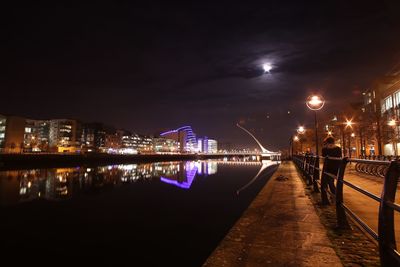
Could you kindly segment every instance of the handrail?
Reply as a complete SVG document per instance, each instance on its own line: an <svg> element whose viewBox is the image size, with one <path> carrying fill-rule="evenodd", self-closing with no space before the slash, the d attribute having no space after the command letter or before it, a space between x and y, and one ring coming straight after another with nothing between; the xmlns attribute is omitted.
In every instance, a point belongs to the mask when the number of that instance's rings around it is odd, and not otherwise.
<svg viewBox="0 0 400 267"><path fill-rule="evenodd" d="M315 192L321 192L322 205L329 205L330 203L327 195L328 191L328 187L335 197L337 223L340 228L348 228L347 215L355 221L369 235L374 239L378 241L381 265L384 266L400 266L400 253L397 251L394 227L394 211L400 212L400 205L395 203L395 199L397 188L397 183L400 176L400 160L387 161L366 159L357 159L294 155L293 161L301 172L308 184L312 181ZM380 203L378 219L378 234L373 230L353 211L343 203L343 186L347 186L364 195ZM355 169L360 172L377 176L383 178L384 185L380 197L344 179L347 163L356 163ZM337 165L337 171L336 175L325 170L326 166L330 164L329 170L333 170L331 162L335 162L334 166ZM322 171L319 164L321 158L323 160ZM336 180L336 187L334 183Z"/></svg>

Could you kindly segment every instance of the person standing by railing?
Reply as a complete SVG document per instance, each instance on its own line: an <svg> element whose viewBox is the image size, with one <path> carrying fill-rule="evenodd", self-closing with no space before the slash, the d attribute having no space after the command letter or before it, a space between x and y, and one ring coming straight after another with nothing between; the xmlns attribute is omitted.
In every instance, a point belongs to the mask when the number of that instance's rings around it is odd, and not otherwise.
<svg viewBox="0 0 400 267"><path fill-rule="evenodd" d="M342 157L342 149L339 147L335 145L335 139L330 136L325 139L323 143L322 156L325 157L334 157L338 158ZM331 192L334 194L336 193L336 188L334 183L334 179L330 177L323 173L322 172L321 187L322 187L326 190L327 186L329 186ZM340 161L335 161L331 160L333 161L325 161L326 166L324 166L324 171L329 173L333 175L337 175L340 164Z"/></svg>

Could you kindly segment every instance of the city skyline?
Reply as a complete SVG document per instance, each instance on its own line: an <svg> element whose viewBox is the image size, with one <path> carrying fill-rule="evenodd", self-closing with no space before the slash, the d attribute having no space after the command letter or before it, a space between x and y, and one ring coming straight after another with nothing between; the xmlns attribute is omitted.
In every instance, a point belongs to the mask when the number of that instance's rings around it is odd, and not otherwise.
<svg viewBox="0 0 400 267"><path fill-rule="evenodd" d="M199 130L199 135L209 135L219 140L242 146L255 147L251 139L246 137L235 125L240 121L257 136L265 146L274 150L287 148L290 135L297 125L312 122L312 116L303 103L310 92L322 93L327 101L324 114L333 113L352 101L361 100L361 93L369 87L373 81L389 71L399 57L396 49L400 41L398 30L400 23L395 11L400 6L394 1L351 3L335 1L331 3L276 3L272 6L267 2L250 5L215 3L180 4L176 5L169 3L130 5L83 5L68 7L60 4L7 7L5 29L6 41L2 42L3 64L7 67L0 82L3 100L1 112L36 118L56 117L80 119L84 121L99 121L116 127L148 134L187 124Z"/></svg>

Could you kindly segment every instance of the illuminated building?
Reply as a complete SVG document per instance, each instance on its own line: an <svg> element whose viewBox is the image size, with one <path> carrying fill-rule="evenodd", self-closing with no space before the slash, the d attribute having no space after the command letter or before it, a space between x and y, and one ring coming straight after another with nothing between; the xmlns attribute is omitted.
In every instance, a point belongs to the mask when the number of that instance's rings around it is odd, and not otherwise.
<svg viewBox="0 0 400 267"><path fill-rule="evenodd" d="M76 120L66 119L55 119L50 121L50 125L49 144L50 148L54 151L61 152L77 152L80 143L78 138L79 134L78 123Z"/></svg>
<svg viewBox="0 0 400 267"><path fill-rule="evenodd" d="M166 138L174 140L180 143L180 152L190 152L192 153L197 152L197 141L196 136L191 127L192 126L184 126L177 129L168 131L160 134L160 136Z"/></svg>
<svg viewBox="0 0 400 267"><path fill-rule="evenodd" d="M0 152L4 150L5 144L5 139L6 123L6 117L2 115L0 115Z"/></svg>
<svg viewBox="0 0 400 267"><path fill-rule="evenodd" d="M111 150L109 149L111 151L115 151L112 153L127 154L137 154L138 152L138 147L139 139L138 135L130 133L131 132L125 131L119 131L119 135L118 133L117 136L120 136L121 144L120 148L118 148L115 150Z"/></svg>
<svg viewBox="0 0 400 267"><path fill-rule="evenodd" d="M0 151L7 153L19 153L23 151L24 141L24 136L25 118L16 116L0 116Z"/></svg>
<svg viewBox="0 0 400 267"><path fill-rule="evenodd" d="M389 73L375 81L367 91L363 92L364 100L364 104L361 109L364 116L364 123L369 126L364 128L362 133L363 139L362 145L366 151L366 155L400 155L400 85L400 66L398 63Z"/></svg>
<svg viewBox="0 0 400 267"><path fill-rule="evenodd" d="M160 137L161 138L153 138L153 146L154 152L178 152L180 151L179 146L179 142L175 140L171 139L164 138Z"/></svg>
<svg viewBox="0 0 400 267"><path fill-rule="evenodd" d="M124 135L124 131L120 130L118 130L113 133L106 133L105 138L105 151L103 152L112 153L117 153L120 148L122 148L122 136Z"/></svg>
<svg viewBox="0 0 400 267"><path fill-rule="evenodd" d="M198 151L204 153L217 153L218 151L218 145L216 140L212 139L208 139L208 137L203 137L205 138L199 138L197 141L197 143Z"/></svg>
<svg viewBox="0 0 400 267"><path fill-rule="evenodd" d="M217 153L218 151L218 144L216 140L212 139L208 139L207 146L207 153Z"/></svg>
<svg viewBox="0 0 400 267"><path fill-rule="evenodd" d="M49 140L50 122L45 120L37 120L27 119L26 121L24 135L24 152L43 152L48 150Z"/></svg>
<svg viewBox="0 0 400 267"><path fill-rule="evenodd" d="M149 137L151 136L139 135L135 134L135 136L137 139L137 150L142 153L149 153L154 152L153 145L153 138Z"/></svg>
<svg viewBox="0 0 400 267"><path fill-rule="evenodd" d="M105 126L101 123L86 123L82 125L81 146L83 151L88 152L96 152L104 150L106 146L106 131Z"/></svg>

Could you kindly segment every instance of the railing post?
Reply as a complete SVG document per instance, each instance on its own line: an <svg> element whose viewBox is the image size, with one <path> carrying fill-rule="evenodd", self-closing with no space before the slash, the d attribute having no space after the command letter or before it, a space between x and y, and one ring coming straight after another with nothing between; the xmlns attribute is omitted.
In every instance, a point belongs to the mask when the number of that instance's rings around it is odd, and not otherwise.
<svg viewBox="0 0 400 267"><path fill-rule="evenodd" d="M313 181L313 177L315 169L314 170L315 164L315 157L311 157L310 162L310 163L308 171L307 181L307 185L312 185Z"/></svg>
<svg viewBox="0 0 400 267"><path fill-rule="evenodd" d="M351 228L347 220L346 214L342 204L343 204L343 183L345 170L348 162L348 158L346 157L344 158L343 158L340 164L338 173L337 177L336 188L336 192L335 196L336 202L336 208L337 226L342 229L347 229Z"/></svg>
<svg viewBox="0 0 400 267"><path fill-rule="evenodd" d="M320 187L321 195L321 204L324 205L329 205L330 203L327 194L327 188L328 184L327 183L327 178L325 174L324 176L325 168L329 159L327 158L329 157L325 157L324 159L323 168L321 174L321 189Z"/></svg>
<svg viewBox="0 0 400 267"><path fill-rule="evenodd" d="M378 239L381 264L383 267L390 266L398 266L399 263L397 261L392 250L396 248L396 243L394 227L394 210L385 203L389 202L394 203L397 188L397 184L400 174L398 161L392 161L385 176L380 205L379 212L378 231L379 241Z"/></svg>
<svg viewBox="0 0 400 267"><path fill-rule="evenodd" d="M314 167L313 180L312 178L313 187L313 191L318 193L319 191L320 193L318 186L317 180L319 180L320 171L319 170L319 156L316 156Z"/></svg>

